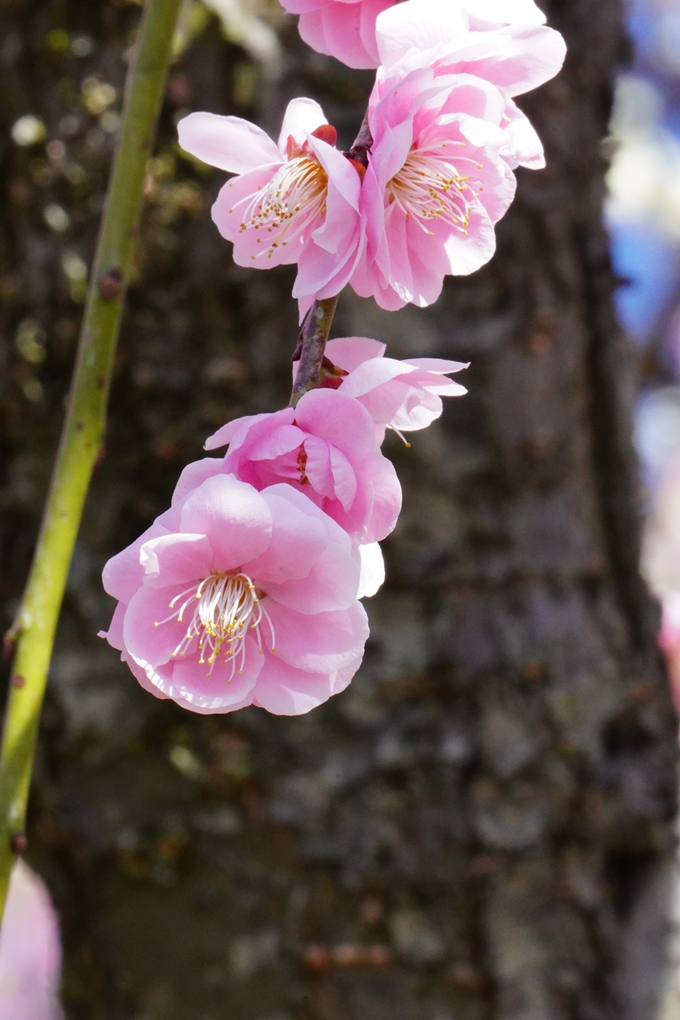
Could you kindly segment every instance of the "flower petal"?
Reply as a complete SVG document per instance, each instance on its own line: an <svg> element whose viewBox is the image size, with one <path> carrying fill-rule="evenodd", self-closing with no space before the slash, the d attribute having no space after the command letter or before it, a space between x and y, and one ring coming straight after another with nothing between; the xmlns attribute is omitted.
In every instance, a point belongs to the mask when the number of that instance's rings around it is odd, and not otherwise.
<svg viewBox="0 0 680 1020"><path fill-rule="evenodd" d="M231 570L263 553L271 541L272 527L271 514L265 502L255 489L230 475L223 474L210 478L191 494L184 504L181 511L182 530L189 533L209 535L214 554L213 569L220 571Z"/></svg>
<svg viewBox="0 0 680 1020"><path fill-rule="evenodd" d="M181 622L176 617L166 619L182 606L181 598L171 606L174 599L181 594L182 589L176 586L159 589L144 584L132 598L127 608L123 624L123 634L125 646L129 655L142 667L152 671L157 667L169 663L175 650L187 634L187 624L193 609L192 605L188 610Z"/></svg>
<svg viewBox="0 0 680 1020"><path fill-rule="evenodd" d="M386 345L370 338L360 337L348 337L344 338L335 338L329 341L326 347L326 355L333 363L349 373L367 360L381 358L386 350Z"/></svg>
<svg viewBox="0 0 680 1020"><path fill-rule="evenodd" d="M232 711L252 702L251 693L264 664L265 656L259 652L256 639L249 633L245 645L245 654L241 667L240 656L232 673L232 660L217 659L209 675L210 668L207 663L200 665L196 656L175 663L172 675L173 699L195 712L212 713Z"/></svg>
<svg viewBox="0 0 680 1020"><path fill-rule="evenodd" d="M57 998L61 963L61 950L58 921L47 888L39 877L22 860L17 860L12 867L0 940L0 1016L5 1020L59 1020L64 1016Z"/></svg>
<svg viewBox="0 0 680 1020"><path fill-rule="evenodd" d="M326 389L316 389L305 394L298 403L296 410L296 423L304 430L331 444L347 454L353 463L367 455L374 449L374 436L373 423L367 411L354 399L343 396L340 392Z"/></svg>
<svg viewBox="0 0 680 1020"><path fill-rule="evenodd" d="M145 583L153 587L162 588L177 586L180 591L181 586L200 581L210 574L212 565L213 551L209 540L204 534L193 534L181 533L163 536L146 542L140 550L140 562L145 571L146 576Z"/></svg>
<svg viewBox="0 0 680 1020"><path fill-rule="evenodd" d="M257 585L268 591L270 583L281 585L290 579L305 579L328 544L327 531L323 523L309 511L318 509L305 497L301 497L302 506L295 505L293 501L281 494L281 490L292 488L286 485L276 485L263 490L261 494L271 512L273 524L271 541L265 552L258 558L243 563L243 571L255 581Z"/></svg>
<svg viewBox="0 0 680 1020"><path fill-rule="evenodd" d="M285 154L289 135L301 146L305 142L307 135L322 125L328 123L327 119L321 106L312 99L304 97L298 97L289 102L283 120L278 144L281 154Z"/></svg>
<svg viewBox="0 0 680 1020"><path fill-rule="evenodd" d="M197 112L184 117L178 124L179 145L185 150L210 165L234 174L242 174L261 166L281 162L281 154L272 139L257 125L236 116L221 116L205 112Z"/></svg>
<svg viewBox="0 0 680 1020"><path fill-rule="evenodd" d="M307 615L301 614L272 601L268 609L276 633L276 653L286 663L311 672L333 672L351 663L363 647L369 633L367 618L362 605L357 601L348 610Z"/></svg>
<svg viewBox="0 0 680 1020"><path fill-rule="evenodd" d="M203 458L186 466L181 473L172 496L172 505L181 502L193 490L197 488L207 479L223 471L224 458Z"/></svg>
<svg viewBox="0 0 680 1020"><path fill-rule="evenodd" d="M305 714L327 701L333 692L333 681L335 674L316 674L301 670L284 662L277 656L268 655L263 669L258 679L254 693L254 704L276 715L291 716Z"/></svg>

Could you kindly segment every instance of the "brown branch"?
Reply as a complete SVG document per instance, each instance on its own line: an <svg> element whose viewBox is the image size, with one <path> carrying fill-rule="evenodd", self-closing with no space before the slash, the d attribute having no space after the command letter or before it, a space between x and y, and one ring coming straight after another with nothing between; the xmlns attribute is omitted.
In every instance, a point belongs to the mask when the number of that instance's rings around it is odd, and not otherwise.
<svg viewBox="0 0 680 1020"><path fill-rule="evenodd" d="M295 407L302 396L319 385L325 350L338 301L338 296L315 301L304 321L294 356L294 361L299 352L299 365L291 396L290 406Z"/></svg>

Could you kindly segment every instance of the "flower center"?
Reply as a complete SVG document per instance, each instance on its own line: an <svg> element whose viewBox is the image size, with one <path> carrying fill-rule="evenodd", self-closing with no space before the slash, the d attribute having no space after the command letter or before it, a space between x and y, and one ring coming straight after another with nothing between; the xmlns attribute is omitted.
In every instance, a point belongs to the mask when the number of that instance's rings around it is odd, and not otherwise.
<svg viewBox="0 0 680 1020"><path fill-rule="evenodd" d="M443 143L436 147L413 148L399 172L387 183L388 204L397 206L408 218L414 216L425 233L434 234L428 224L422 222L441 218L461 233L466 235L472 200L478 196L469 184L471 176L462 176L449 160L443 150L449 145L460 145L465 143ZM455 161L473 162L465 156ZM479 164L474 164L479 170L483 167Z"/></svg>
<svg viewBox="0 0 680 1020"><path fill-rule="evenodd" d="M240 228L241 233L250 230L261 233L256 242L263 245L262 251L251 257L255 260L266 255L270 259L277 249L289 244L307 231L313 223L325 214L328 185L328 175L316 159L303 153L283 164L265 187L253 196L247 196L230 211L243 206L243 216Z"/></svg>
<svg viewBox="0 0 680 1020"><path fill-rule="evenodd" d="M266 620L271 637L270 652L275 653L275 636L273 624L261 600L267 596L256 588L251 579L245 574L215 573L175 597L170 604L173 613L164 620L154 623L156 627L175 619L181 623L187 615L187 632L172 653L172 658L185 657L194 640L198 638L199 664L209 663L208 678L212 675L214 665L222 655L222 663L233 663L228 683L236 673L242 672L245 661L247 630L255 630L258 642L259 654L263 654L261 624Z"/></svg>

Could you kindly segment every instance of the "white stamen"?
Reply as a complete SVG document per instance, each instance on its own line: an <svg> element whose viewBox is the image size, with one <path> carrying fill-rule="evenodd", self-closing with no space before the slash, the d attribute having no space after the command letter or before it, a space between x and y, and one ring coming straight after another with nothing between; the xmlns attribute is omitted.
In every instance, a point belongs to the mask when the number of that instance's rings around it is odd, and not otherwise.
<svg viewBox="0 0 680 1020"><path fill-rule="evenodd" d="M276 172L268 184L256 194L243 199L233 207L232 212L242 206L243 210L240 231L253 230L262 234L257 243L263 243L263 250L251 258L256 259L266 256L270 259L277 248L290 244L314 225L325 214L328 185L328 176L318 161L310 156L303 154L288 161Z"/></svg>
<svg viewBox="0 0 680 1020"><path fill-rule="evenodd" d="M262 603L264 595L256 589L251 579L245 574L215 573L175 597L170 604L173 614L153 625L160 626L172 620L182 622L185 611L193 605L192 617L188 623L186 634L172 653L173 658L186 656L194 641L198 638L199 664L209 663L208 678L212 675L214 666L221 655L224 665L231 659L232 666L228 684L236 672L241 673L245 665L246 641L249 629L255 629L260 653L262 649L261 623L266 619L271 635L271 653L275 654L275 634L272 622ZM174 609L180 600L182 605Z"/></svg>
<svg viewBox="0 0 680 1020"><path fill-rule="evenodd" d="M470 176L462 176L441 150L448 148L446 143L439 146L413 148L399 172L388 182L386 190L390 204L394 204L408 217L413 217L424 232L433 235L432 231L426 221L442 219L461 233L467 233L471 208L470 199L478 197L468 183ZM465 157L457 157L455 162L475 162ZM479 164L475 164L478 170L482 168Z"/></svg>

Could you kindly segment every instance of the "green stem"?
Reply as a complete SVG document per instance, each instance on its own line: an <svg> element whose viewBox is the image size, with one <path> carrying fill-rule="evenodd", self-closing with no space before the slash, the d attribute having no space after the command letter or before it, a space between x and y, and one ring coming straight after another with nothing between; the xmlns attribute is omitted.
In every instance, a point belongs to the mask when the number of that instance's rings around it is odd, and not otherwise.
<svg viewBox="0 0 680 1020"><path fill-rule="evenodd" d="M295 407L302 396L319 385L326 347L338 300L338 295L330 298L315 301L304 321L294 356L295 361L299 356L299 364L289 406Z"/></svg>
<svg viewBox="0 0 680 1020"><path fill-rule="evenodd" d="M38 726L56 627L86 495L95 463L101 454L108 397L118 335L142 203L146 169L171 57L171 44L181 0L147 0L126 91L119 147L114 162L81 332L68 409L34 559L17 619L5 643L16 646L0 758L0 911L2 915L13 858L23 843L27 804Z"/></svg>

